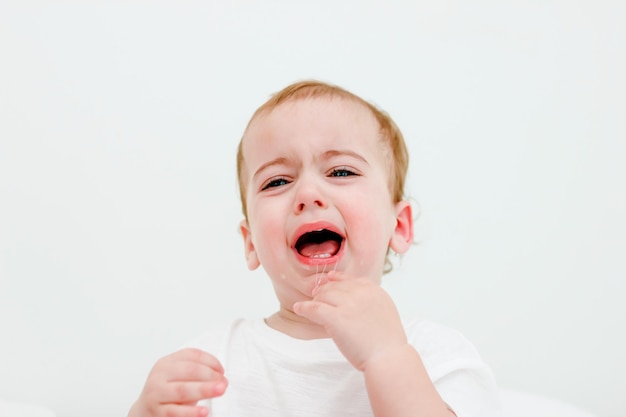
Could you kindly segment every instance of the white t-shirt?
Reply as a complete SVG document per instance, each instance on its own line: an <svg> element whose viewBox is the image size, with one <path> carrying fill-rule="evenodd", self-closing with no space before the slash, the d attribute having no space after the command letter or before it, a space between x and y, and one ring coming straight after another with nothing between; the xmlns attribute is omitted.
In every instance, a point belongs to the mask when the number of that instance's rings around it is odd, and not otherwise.
<svg viewBox="0 0 626 417"><path fill-rule="evenodd" d="M189 345L206 351L217 357L224 367L229 386L224 396L200 403L211 407L213 417L290 417L373 416L362 373L351 366L331 339L303 340L293 338L271 328L260 320L237 320L225 331L207 334ZM458 417L492 417L501 416L497 390L492 372L482 360L471 343L457 331L425 320L418 320L405 327L408 339L419 353L430 377L442 398L455 412Z"/></svg>

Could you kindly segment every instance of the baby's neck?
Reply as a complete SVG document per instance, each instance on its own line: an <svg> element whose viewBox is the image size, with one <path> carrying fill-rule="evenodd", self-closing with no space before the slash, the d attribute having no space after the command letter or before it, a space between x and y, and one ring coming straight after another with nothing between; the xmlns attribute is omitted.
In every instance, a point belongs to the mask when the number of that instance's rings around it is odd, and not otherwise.
<svg viewBox="0 0 626 417"><path fill-rule="evenodd" d="M330 337L323 327L304 318L297 315L292 311L281 308L279 311L270 316L265 319L265 323L270 327L291 337L298 339L307 340L328 338Z"/></svg>

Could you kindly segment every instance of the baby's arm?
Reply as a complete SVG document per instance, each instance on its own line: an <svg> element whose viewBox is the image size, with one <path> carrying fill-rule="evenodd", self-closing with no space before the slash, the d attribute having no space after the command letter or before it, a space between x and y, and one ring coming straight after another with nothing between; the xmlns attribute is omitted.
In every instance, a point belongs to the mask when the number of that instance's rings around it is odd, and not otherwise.
<svg viewBox="0 0 626 417"><path fill-rule="evenodd" d="M389 296L380 286L368 279L348 277L338 272L329 273L315 293L312 301L299 302L294 305L294 312L325 327L341 351L354 367L363 372L370 401L375 416L412 417L449 417L454 415L438 394L425 369L419 354L408 342L395 305Z"/></svg>
<svg viewBox="0 0 626 417"><path fill-rule="evenodd" d="M405 345L376 356L368 361L363 371L370 400L375 416L455 416L454 412L445 404L437 392L426 371L418 353L410 344Z"/></svg>
<svg viewBox="0 0 626 417"><path fill-rule="evenodd" d="M186 348L164 357L157 361L151 371L141 394L129 411L128 417L205 417L208 413L208 409L195 405L200 400L220 396L226 391L227 383L222 366L215 357L199 349Z"/></svg>

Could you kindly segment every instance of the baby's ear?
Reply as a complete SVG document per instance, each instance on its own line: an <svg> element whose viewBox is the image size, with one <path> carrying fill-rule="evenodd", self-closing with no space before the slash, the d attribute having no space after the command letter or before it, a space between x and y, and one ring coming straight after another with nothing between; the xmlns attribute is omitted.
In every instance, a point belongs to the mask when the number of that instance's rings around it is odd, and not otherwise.
<svg viewBox="0 0 626 417"><path fill-rule="evenodd" d="M260 264L252 239L250 228L246 220L242 220L240 223L240 229L244 242L244 248L247 265L250 270L254 270L258 268Z"/></svg>
<svg viewBox="0 0 626 417"><path fill-rule="evenodd" d="M410 247L412 245L414 236L413 225L413 220L412 209L409 201L403 200L395 204L396 212L396 224L390 242L390 246L393 251L399 254L406 252Z"/></svg>

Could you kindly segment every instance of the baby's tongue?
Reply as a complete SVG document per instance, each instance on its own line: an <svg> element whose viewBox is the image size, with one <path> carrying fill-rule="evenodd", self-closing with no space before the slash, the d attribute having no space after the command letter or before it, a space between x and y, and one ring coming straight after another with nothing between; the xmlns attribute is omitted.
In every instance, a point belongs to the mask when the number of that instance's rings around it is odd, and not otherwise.
<svg viewBox="0 0 626 417"><path fill-rule="evenodd" d="M338 251L339 247L338 242L332 240L328 240L321 243L308 243L304 245L300 248L300 254L306 257L328 257L334 255Z"/></svg>

